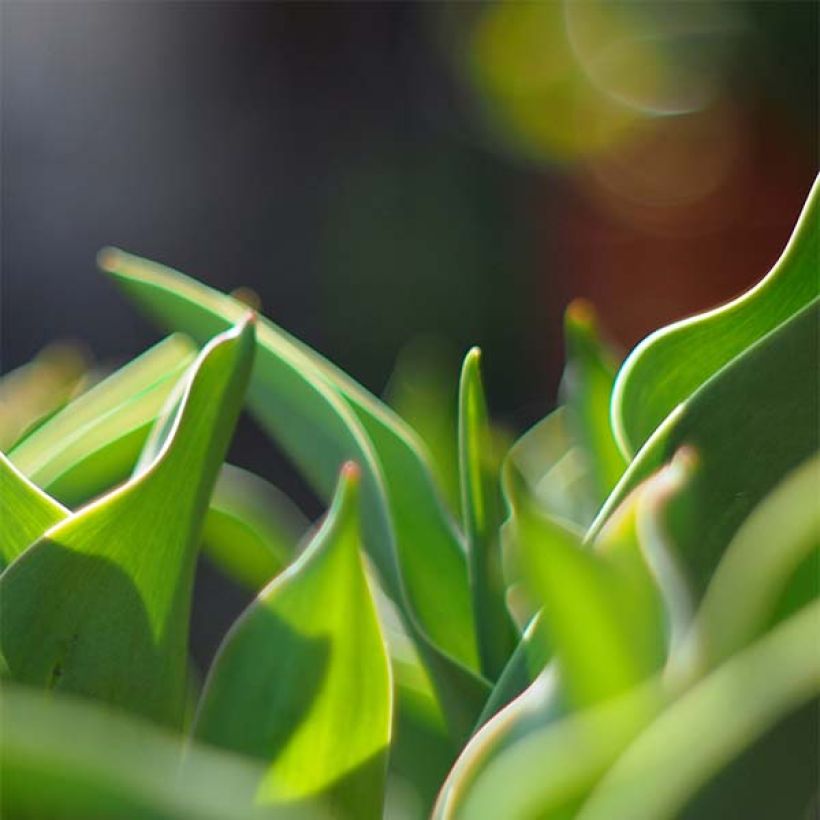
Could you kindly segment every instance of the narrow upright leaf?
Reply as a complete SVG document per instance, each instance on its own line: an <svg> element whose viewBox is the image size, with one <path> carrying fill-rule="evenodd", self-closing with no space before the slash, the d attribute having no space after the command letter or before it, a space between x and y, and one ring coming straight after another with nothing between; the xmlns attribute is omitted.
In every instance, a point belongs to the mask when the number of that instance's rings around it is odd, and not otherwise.
<svg viewBox="0 0 820 820"><path fill-rule="evenodd" d="M181 723L186 686L188 625L192 582L201 526L209 497L241 406L254 352L254 325L249 322L212 341L197 360L171 430L156 459L128 483L57 524L7 568L0 580L0 644L11 677L21 683L91 696L172 726Z"/></svg>
<svg viewBox="0 0 820 820"><path fill-rule="evenodd" d="M561 389L573 438L581 449L587 469L590 496L594 504L593 515L600 507L616 484L626 468L626 461L619 448L610 426L610 402L618 364L601 339L596 317L591 305L579 300L570 304L565 314L566 363Z"/></svg>
<svg viewBox="0 0 820 820"><path fill-rule="evenodd" d="M67 516L69 511L29 481L13 465L4 454L0 453L0 572L4 568L53 525Z"/></svg>
<svg viewBox="0 0 820 820"><path fill-rule="evenodd" d="M476 347L468 353L463 365L459 391L459 459L464 529L466 534L474 613L482 672L490 681L497 678L513 650L515 639L513 626L505 605L505 586L501 565L500 528L502 521L501 498L498 476L499 466L493 448L480 370L480 351Z"/></svg>
<svg viewBox="0 0 820 820"><path fill-rule="evenodd" d="M391 729L391 683L387 654L359 551L358 468L351 464L344 468L335 500L323 526L301 557L260 593L226 638L209 673L193 733L201 740L267 760L269 765L258 799L274 803L289 803L317 796L326 798L334 816L365 819L381 817L387 754Z"/></svg>

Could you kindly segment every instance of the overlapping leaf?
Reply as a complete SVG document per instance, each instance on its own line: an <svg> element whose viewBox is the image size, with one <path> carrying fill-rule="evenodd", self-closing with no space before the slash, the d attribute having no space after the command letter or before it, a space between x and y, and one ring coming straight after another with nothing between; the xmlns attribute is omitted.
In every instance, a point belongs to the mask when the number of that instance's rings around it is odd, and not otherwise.
<svg viewBox="0 0 820 820"><path fill-rule="evenodd" d="M85 502L129 476L153 423L172 390L193 360L196 352L190 340L181 335L174 335L154 346L72 402L25 439L8 454L16 467L38 486L69 506Z"/></svg>
<svg viewBox="0 0 820 820"><path fill-rule="evenodd" d="M678 576L665 559L675 553L668 541L667 518L670 506L692 480L691 463L684 457L657 474L635 491L602 533L591 552L582 547L580 537L557 520L540 512L523 482L508 488L513 505L512 534L521 544L522 557L543 608L534 627L542 633L529 650L544 652L545 643L554 660L520 695L485 724L463 751L439 797L437 818L461 817L467 806L480 817L490 817L499 804L488 796L497 788L502 772L522 771L505 795L507 817L554 816L562 816L570 801L579 801L622 748L657 711L662 701L660 688L651 681L663 666L671 644L670 628L681 603L669 591L680 594ZM527 664L527 654L511 659L509 674L513 674L513 663ZM563 754L565 740L575 750L571 758ZM494 787L478 787L487 772ZM535 765L541 773L552 771L555 778L534 775ZM612 731L612 736L598 737L598 730ZM590 706L598 710L584 717Z"/></svg>
<svg viewBox="0 0 820 820"><path fill-rule="evenodd" d="M265 428L278 440L321 494L328 495L340 465L351 458L363 467L364 543L387 591L398 605L436 688L456 736L469 732L486 695L486 686L465 667L476 668L477 656L465 557L459 535L440 502L416 438L397 417L342 372L266 320L259 321L257 361L248 395L251 408ZM243 309L239 303L176 272L111 250L101 256L102 267L115 274L126 291L163 322L201 338L226 327Z"/></svg>
<svg viewBox="0 0 820 820"><path fill-rule="evenodd" d="M254 353L254 325L247 323L210 342L192 372L176 416L157 458L126 484L54 526L9 566L0 579L0 643L10 676L21 683L92 696L170 725L180 724L186 685L188 621L194 567L203 515L240 408Z"/></svg>
<svg viewBox="0 0 820 820"><path fill-rule="evenodd" d="M260 801L286 804L322 795L336 817L373 818L381 816L387 755L391 729L391 684L387 654L359 551L358 468L351 464L344 468L336 498L323 526L299 559L282 575L265 588L233 628L219 652L206 683L193 732L204 741L268 760L268 769L260 790Z"/></svg>
<svg viewBox="0 0 820 820"><path fill-rule="evenodd" d="M699 598L733 535L752 509L788 472L817 450L820 433L817 376L819 369L818 321L820 302L814 301L717 373L671 414L641 450L603 509L587 537L593 538L608 517L633 487L670 458L681 446L697 451L700 462L689 500L690 509L685 521L673 524L679 560L692 584L694 595Z"/></svg>
<svg viewBox="0 0 820 820"><path fill-rule="evenodd" d="M67 516L69 511L29 481L13 465L4 454L0 453L0 571L4 568L53 525Z"/></svg>
<svg viewBox="0 0 820 820"><path fill-rule="evenodd" d="M811 650L820 631L820 603L814 603L732 658L669 707L626 751L600 784L578 816L584 820L611 820L678 816L689 800L733 759L779 721L820 694L820 653ZM816 771L807 766L797 809L804 810L816 787ZM743 789L758 793L764 801L773 783L746 778ZM810 722L803 720L803 734L816 744L816 734ZM785 808L781 800L769 807L777 811Z"/></svg>

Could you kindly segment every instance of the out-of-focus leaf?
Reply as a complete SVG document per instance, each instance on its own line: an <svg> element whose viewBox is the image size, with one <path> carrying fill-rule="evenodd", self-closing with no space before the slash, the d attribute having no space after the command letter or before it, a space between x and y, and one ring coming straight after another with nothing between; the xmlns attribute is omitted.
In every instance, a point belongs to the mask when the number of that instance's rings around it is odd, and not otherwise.
<svg viewBox="0 0 820 820"><path fill-rule="evenodd" d="M501 792L507 802L504 817L564 816L590 789L621 748L659 708L661 694L656 678L672 645L671 634L689 626L689 601L671 557L674 553L666 526L671 507L692 482L694 461L685 452L634 491L604 529L590 552L582 548L579 535L537 510L523 481L507 486L514 513L508 525L524 544L523 560L542 595L544 606L530 629L530 646L514 655L503 674L524 682L534 671L526 665L554 653L555 659L531 684L507 704L476 733L456 763L439 797L437 818L460 817L469 805L467 816L492 817L501 796L490 797L509 772L537 767L541 775L522 776L515 787ZM568 711L581 706L577 721Z"/></svg>
<svg viewBox="0 0 820 820"><path fill-rule="evenodd" d="M594 504L590 521L614 487L626 468L626 461L621 453L610 426L610 403L617 366L615 356L605 347L598 329L596 317L591 305L581 300L571 303L565 314L565 333L567 362L562 379L561 392L572 437L582 452L589 484L589 495Z"/></svg>
<svg viewBox="0 0 820 820"><path fill-rule="evenodd" d="M294 565L265 588L238 621L222 645L206 682L193 734L201 740L268 760L270 764L259 792L260 801L284 803L322 796L336 817L380 818L392 717L391 684L387 654L359 551L358 468L351 464L344 467L337 494L323 527Z"/></svg>
<svg viewBox="0 0 820 820"><path fill-rule="evenodd" d="M463 738L470 731L487 694L487 684L472 672L477 665L474 627L464 551L458 532L441 504L418 438L387 408L330 363L265 319L259 320L257 360L249 392L249 405L261 423L279 442L321 494L329 495L340 465L350 459L362 465L363 529L365 546L390 597L397 603L435 686L454 735ZM199 339L223 328L245 310L240 303L175 271L110 249L101 255L100 265L115 276L126 292L158 319Z"/></svg>
<svg viewBox="0 0 820 820"><path fill-rule="evenodd" d="M0 449L7 451L83 389L87 379L87 361L82 351L72 344L52 344L43 350L31 361L0 378Z"/></svg>
<svg viewBox="0 0 820 820"><path fill-rule="evenodd" d="M535 817L552 820L574 817L580 804L592 785L603 775L622 750L658 712L664 702L661 688L655 679L638 688L602 704L537 728L490 761L477 777L457 810L444 816L468 820L493 820L502 816L507 820L528 820Z"/></svg>
<svg viewBox="0 0 820 820"><path fill-rule="evenodd" d="M663 663L663 642L656 595L640 555L633 550L586 551L570 532L536 509L531 498L523 496L514 501L513 525L528 580L540 603L546 631L550 638L570 702L580 708L619 694L649 677Z"/></svg>
<svg viewBox="0 0 820 820"><path fill-rule="evenodd" d="M820 408L816 377L819 369L818 321L820 302L815 301L722 369L670 415L642 449L607 502L587 536L590 541L632 488L670 459L683 446L698 453L699 465L688 495L689 514L670 524L678 558L696 600L700 599L711 576L733 535L755 506L789 472L818 449Z"/></svg>
<svg viewBox="0 0 820 820"><path fill-rule="evenodd" d="M782 255L771 271L756 287L724 306L664 328L649 336L630 354L617 378L613 398L613 425L622 450L630 455L636 453L670 413L723 368L774 330L784 324L817 298L820 287L817 267L820 250L817 239L820 228L820 176L814 184L792 235ZM743 397L739 395L737 407L741 406Z"/></svg>
<svg viewBox="0 0 820 820"><path fill-rule="evenodd" d="M503 486L506 497L511 471L524 478L539 507L546 513L585 529L594 514L594 508L588 495L587 467L581 449L575 444L569 427L567 407L559 407L529 430L516 441L508 453L503 469Z"/></svg>
<svg viewBox="0 0 820 820"><path fill-rule="evenodd" d="M25 478L4 455L0 452L0 571L4 568L53 525L68 515L69 511Z"/></svg>
<svg viewBox="0 0 820 820"><path fill-rule="evenodd" d="M721 662L756 638L771 622L784 590L805 559L820 547L820 457L814 456L791 473L765 498L744 523L729 546L706 591L693 632L694 646L687 646L687 650L698 655L687 660L707 669ZM816 594L818 580L815 566L809 565L808 570L814 570L813 587Z"/></svg>
<svg viewBox="0 0 820 820"><path fill-rule="evenodd" d="M170 725L180 725L186 689L188 624L192 583L201 526L208 500L243 400L254 352L254 324L247 323L210 342L197 361L168 437L157 458L129 482L57 524L10 565L0 579L0 644L12 678L23 683L92 696Z"/></svg>
<svg viewBox="0 0 820 820"><path fill-rule="evenodd" d="M295 504L277 488L254 474L231 465L223 465L216 483L204 524L202 535L202 547L208 558L230 577L255 592L259 590L289 563L295 553L297 545L309 527L309 522Z"/></svg>
<svg viewBox="0 0 820 820"><path fill-rule="evenodd" d="M500 529L502 518L500 489L498 480L499 466L494 454L480 369L480 351L476 347L467 354L462 368L459 392L459 456L463 525L467 540L468 558L481 671L489 680L495 680L502 670L515 645L515 634L505 603L505 587L501 564Z"/></svg>
<svg viewBox="0 0 820 820"><path fill-rule="evenodd" d="M578 816L584 820L639 820L643 818L675 817L703 786L733 759L779 721L820 693L820 653L812 650L820 633L820 603L815 603L793 616L721 666L665 710L632 744L603 779ZM746 789L770 789L772 784L764 780L760 783L744 782ZM732 816L731 795L724 809ZM815 726L802 727L816 738Z"/></svg>
<svg viewBox="0 0 820 820"><path fill-rule="evenodd" d="M414 341L401 351L384 394L387 403L419 436L426 445L439 486L451 512L456 515L460 507L460 491L457 440L457 374L458 359L443 342L423 338Z"/></svg>
<svg viewBox="0 0 820 820"><path fill-rule="evenodd" d="M9 820L43 818L81 820L92 818L137 818L144 820L241 820L270 816L253 807L253 794L263 771L253 762L225 752L196 745L187 748L183 765L180 738L105 706L76 698L40 692L4 683L0 703L3 730L0 734L0 776L3 786L0 796L3 817Z"/></svg>
<svg viewBox="0 0 820 820"><path fill-rule="evenodd" d="M73 401L36 430L9 453L9 458L29 479L69 507L84 502L128 477L154 421L172 390L194 358L196 352L190 340L181 335L173 335L150 349Z"/></svg>

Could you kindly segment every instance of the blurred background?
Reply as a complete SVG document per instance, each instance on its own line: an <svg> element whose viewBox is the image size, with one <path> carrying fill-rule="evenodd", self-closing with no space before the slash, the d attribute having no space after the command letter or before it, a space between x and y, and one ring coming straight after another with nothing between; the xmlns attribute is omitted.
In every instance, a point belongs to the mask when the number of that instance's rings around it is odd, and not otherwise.
<svg viewBox="0 0 820 820"><path fill-rule="evenodd" d="M453 394L459 360L470 344L482 345L491 410L513 430L521 431L553 406L562 361L561 316L571 298L584 295L595 304L610 338L624 351L654 327L730 298L766 273L787 238L818 166L818 8L814 2L619 2L592 0L490 3L24 2L0 3L2 370L14 370L54 339L76 339L90 359L113 367L160 337L95 269L95 253L108 243L172 265L226 291L245 286L258 293L265 314L342 366L378 395L386 388L409 412ZM322 509L273 447L245 418L231 458L278 483L313 516ZM212 605L194 612L197 653L206 658L246 596L204 570L200 581Z"/></svg>

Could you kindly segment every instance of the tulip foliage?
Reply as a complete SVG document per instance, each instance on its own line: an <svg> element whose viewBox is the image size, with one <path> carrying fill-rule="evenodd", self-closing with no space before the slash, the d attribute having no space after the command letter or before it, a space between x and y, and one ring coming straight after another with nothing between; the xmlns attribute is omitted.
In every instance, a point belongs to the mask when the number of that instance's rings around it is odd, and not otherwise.
<svg viewBox="0 0 820 820"><path fill-rule="evenodd" d="M556 409L514 442L507 442L489 416L478 349L468 352L460 375L452 443L422 439L424 425L373 395L335 365L241 302L169 268L111 249L100 253L100 266L133 302L171 335L122 368L78 392L63 391L47 414L20 401L0 464L0 658L2 701L0 796L3 817L241 818L245 817L507 819L551 818L804 817L816 806L820 612L817 591L820 538L819 373L820 183L816 183L782 257L757 286L722 307L657 330L620 363L601 337L592 307L574 302L565 316L567 362ZM191 672L189 623L199 555L248 591L252 602L232 626L201 681ZM248 411L327 506L326 516L312 524L278 488L225 460L237 418ZM14 385L37 379L37 359L3 385L4 401L15 402Z"/></svg>

